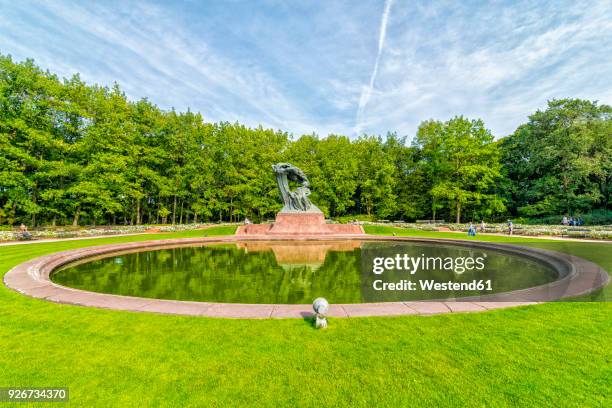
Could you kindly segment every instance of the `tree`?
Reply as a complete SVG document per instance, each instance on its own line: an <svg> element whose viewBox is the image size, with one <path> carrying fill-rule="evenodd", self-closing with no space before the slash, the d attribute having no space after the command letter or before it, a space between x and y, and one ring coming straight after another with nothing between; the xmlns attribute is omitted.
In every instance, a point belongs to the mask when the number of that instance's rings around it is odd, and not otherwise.
<svg viewBox="0 0 612 408"><path fill-rule="evenodd" d="M282 131L225 122L207 124L200 113L162 110L147 100L130 101L118 85L108 87L85 84L78 75L61 80L51 73L42 71L30 60L18 63L0 54L0 223L55 224L135 224L164 222L183 223L213 220L241 221L245 216L258 221L273 217L281 207L271 165L285 160L303 169L311 183L313 202L328 216L336 217L366 213L372 217L409 220L426 216L437 218L454 215L456 219L490 217L504 211L504 200L512 213L535 216L586 211L595 208L609 209L612 201L612 108L592 102L570 99L550 102L546 110L536 112L510 136L496 143L481 121L456 117L446 122L431 120L422 123L411 146L406 146L406 138L388 133L385 138L368 134L353 140L343 135L304 135L296 139ZM500 150L504 166L500 177Z"/></svg>
<svg viewBox="0 0 612 408"><path fill-rule="evenodd" d="M422 150L422 164L426 173L432 176L432 185L429 193L432 200L432 210L439 201L446 201L449 205L449 210L455 214L457 224L461 222L462 210L478 208L485 212L500 212L506 209L494 193L493 188L500 175L499 151L492 135L484 126L483 120L469 120L460 116L443 123L430 121L422 123L419 128L415 142L416 146Z"/></svg>
<svg viewBox="0 0 612 408"><path fill-rule="evenodd" d="M428 211L428 188L427 177L424 173L422 166L419 166L420 156L420 149L406 146L406 137L399 137L395 134L389 132L383 146L383 150L393 166L393 172L395 204L395 213L391 217L402 219L415 219L424 216Z"/></svg>
<svg viewBox="0 0 612 408"><path fill-rule="evenodd" d="M359 164L357 176L358 183L358 193L357 198L360 204L361 209L369 216L374 213L380 218L386 218L397 213L397 197L394 192L396 183L395 173L395 169L392 157L385 149L381 137L369 136L362 136L355 142L353 147Z"/></svg>
<svg viewBox="0 0 612 408"><path fill-rule="evenodd" d="M338 216L346 214L355 204L354 200L358 184L358 158L355 153L354 146L347 136L330 135L322 140L315 135L304 135L292 144L285 155L286 159L304 170L310 180L313 192L312 200L327 216Z"/></svg>
<svg viewBox="0 0 612 408"><path fill-rule="evenodd" d="M510 136L501 141L506 178L510 180L508 196L512 209L523 215L534 216L565 214L584 211L597 206L605 208L610 204L610 192L612 145L612 107L578 99L551 100L546 110L538 111L529 117L529 122L521 126Z"/></svg>

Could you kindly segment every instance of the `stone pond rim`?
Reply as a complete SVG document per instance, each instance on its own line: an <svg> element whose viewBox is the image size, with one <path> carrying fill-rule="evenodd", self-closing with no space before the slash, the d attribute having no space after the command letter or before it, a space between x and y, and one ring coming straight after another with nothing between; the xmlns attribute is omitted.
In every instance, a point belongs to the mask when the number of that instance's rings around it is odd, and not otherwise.
<svg viewBox="0 0 612 408"><path fill-rule="evenodd" d="M88 247L51 254L30 260L13 268L5 274L3 280L6 286L25 295L53 302L118 310L200 316L235 318L302 318L312 315L311 304L246 304L180 301L116 295L92 292L61 286L51 281L50 275L60 267L75 261L122 251L140 248L160 249L167 247L229 242L282 240L301 241L323 241L331 239L369 241L409 241L486 248L532 258L549 265L557 272L559 279L543 285L509 292L478 297L464 298L459 301L425 301L343 304L331 304L328 316L337 317L431 314L480 311L505 307L525 305L583 295L606 285L610 279L608 273L592 262L563 253L517 246L470 241L400 237L390 237L366 235L360 225L327 224L323 213L309 201L310 184L305 174L299 168L287 163L279 163L273 166L284 208L277 214L274 224L250 224L239 227L234 236L160 240ZM300 184L295 190L291 190L289 182Z"/></svg>
<svg viewBox="0 0 612 408"><path fill-rule="evenodd" d="M61 286L51 281L50 276L57 269L65 264L95 256L110 255L115 252L138 248L160 249L167 247L229 242L283 240L326 241L329 237L318 235L296 237L289 235L248 236L234 236L162 240L95 246L49 254L18 265L5 274L3 281L6 286L28 296L52 302L117 310L214 317L239 318L301 318L312 315L311 304L247 304L179 301L115 295L92 292ZM363 241L405 241L486 248L532 258L546 263L555 269L560 276L558 280L540 286L475 298L464 298L459 301L421 301L345 304L331 304L329 316L340 317L406 315L427 315L443 313L481 311L506 307L527 305L579 296L590 293L606 285L610 278L607 272L594 263L578 257L558 252L512 245L456 240L377 236L366 235L362 236L346 235L343 239Z"/></svg>

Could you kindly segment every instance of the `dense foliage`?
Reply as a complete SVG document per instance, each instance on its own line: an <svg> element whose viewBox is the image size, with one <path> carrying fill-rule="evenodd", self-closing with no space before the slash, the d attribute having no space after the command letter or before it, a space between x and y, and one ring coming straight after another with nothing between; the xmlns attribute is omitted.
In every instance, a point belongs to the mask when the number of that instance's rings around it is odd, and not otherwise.
<svg viewBox="0 0 612 408"><path fill-rule="evenodd" d="M312 181L312 200L330 217L364 214L381 219L454 219L458 221L499 218L507 214L537 217L584 212L598 208L606 214L610 211L612 186L612 126L611 107L581 100L551 101L547 110L536 113L512 135L496 142L482 121L456 117L446 122L424 121L411 145L406 145L406 139L390 133L385 137L364 135L353 140L341 135L293 137L285 132L260 128L252 129L236 123L207 123L199 113L163 111L147 100L129 101L117 85L110 88L86 85L78 76L62 80L37 68L31 60L16 64L10 57L0 56L0 225L24 222L28 225L181 223L217 220L238 221L248 217L257 221L272 217L281 207L270 165L287 160L303 169Z"/></svg>
<svg viewBox="0 0 612 408"><path fill-rule="evenodd" d="M612 107L582 100L556 100L550 102L546 111L539 111L529 117L529 122L521 126L510 136L501 140L501 148L506 176L506 190L504 196L511 211L530 216L536 216L584 212L594 208L610 209L612 202Z"/></svg>

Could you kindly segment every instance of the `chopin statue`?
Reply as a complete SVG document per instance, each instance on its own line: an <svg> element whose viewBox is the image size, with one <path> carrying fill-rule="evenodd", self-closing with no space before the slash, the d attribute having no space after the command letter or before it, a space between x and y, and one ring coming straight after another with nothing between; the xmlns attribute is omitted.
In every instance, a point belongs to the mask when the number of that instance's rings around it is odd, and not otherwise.
<svg viewBox="0 0 612 408"><path fill-rule="evenodd" d="M364 234L364 230L360 225L338 224L327 223L323 212L310 202L309 198L310 192L310 182L302 170L289 163L279 163L272 166L277 182L280 194L284 205L281 211L276 214L275 223L255 224L246 223L238 228L236 232L237 235L255 235L262 236L269 235L293 237L297 236L310 236L314 235L331 236Z"/></svg>
<svg viewBox="0 0 612 408"><path fill-rule="evenodd" d="M308 197L310 194L310 184L307 177L302 170L288 163L279 163L272 166L275 174L278 186L284 206L281 212L321 212L318 208L311 203ZM289 181L298 183L299 185L294 191L290 191Z"/></svg>

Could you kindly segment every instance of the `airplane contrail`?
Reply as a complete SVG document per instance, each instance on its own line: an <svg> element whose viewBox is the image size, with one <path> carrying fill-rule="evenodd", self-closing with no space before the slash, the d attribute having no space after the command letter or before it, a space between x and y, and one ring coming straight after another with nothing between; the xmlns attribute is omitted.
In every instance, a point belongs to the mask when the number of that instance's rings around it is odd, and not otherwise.
<svg viewBox="0 0 612 408"><path fill-rule="evenodd" d="M364 110L370 98L378 71L379 63L385 41L387 24L390 11L393 0L386 0L382 17L380 26L379 35L378 48L374 66L368 86L363 89L360 99L356 116L356 127L357 127Z"/></svg>

